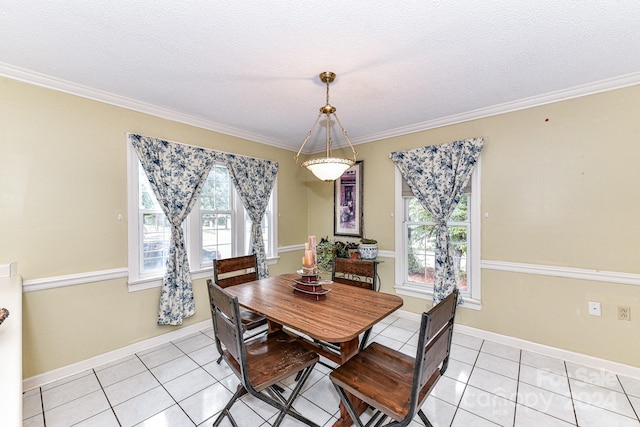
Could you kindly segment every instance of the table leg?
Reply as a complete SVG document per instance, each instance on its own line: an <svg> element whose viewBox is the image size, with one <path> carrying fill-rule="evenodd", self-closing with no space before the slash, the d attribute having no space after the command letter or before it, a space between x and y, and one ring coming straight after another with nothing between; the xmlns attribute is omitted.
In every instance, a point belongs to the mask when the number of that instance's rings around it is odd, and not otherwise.
<svg viewBox="0 0 640 427"><path fill-rule="evenodd" d="M276 332L282 330L283 326L281 324L274 322L270 320L267 320L267 324L268 330L267 328L268 333Z"/></svg>
<svg viewBox="0 0 640 427"><path fill-rule="evenodd" d="M346 362L358 352L359 342L358 338L347 342L340 343L341 364ZM341 400L340 405L340 417L332 427L350 427L353 423L344 405ZM347 392L347 395L352 403L356 411L356 413L361 414L367 409L368 405L364 402Z"/></svg>

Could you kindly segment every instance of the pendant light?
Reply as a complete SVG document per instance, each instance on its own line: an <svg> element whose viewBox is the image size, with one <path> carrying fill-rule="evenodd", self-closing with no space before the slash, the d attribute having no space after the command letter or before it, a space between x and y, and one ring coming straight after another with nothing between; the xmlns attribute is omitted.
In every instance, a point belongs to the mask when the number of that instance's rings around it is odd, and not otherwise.
<svg viewBox="0 0 640 427"><path fill-rule="evenodd" d="M329 84L334 81L336 74L332 72L324 72L319 75L320 80L326 84L326 104L320 108L318 116L306 136L295 158L298 165L308 169L319 179L323 181L333 181L340 177L345 171L355 164L356 160L356 152L352 144L346 131L342 125L336 113L336 108L329 104ZM302 163L299 160L300 153L307 142L320 119L324 114L326 117L326 146L325 157L321 157L308 160ZM353 153L353 159L349 159L332 156L331 120L332 115L339 127Z"/></svg>

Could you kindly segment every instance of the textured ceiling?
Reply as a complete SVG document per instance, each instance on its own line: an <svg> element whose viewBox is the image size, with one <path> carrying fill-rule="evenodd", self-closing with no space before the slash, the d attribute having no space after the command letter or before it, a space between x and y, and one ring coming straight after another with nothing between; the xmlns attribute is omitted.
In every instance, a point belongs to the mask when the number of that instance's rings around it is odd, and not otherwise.
<svg viewBox="0 0 640 427"><path fill-rule="evenodd" d="M0 75L27 81L169 117L252 140L293 150L298 149L324 101L324 86L317 77L321 71L333 71L338 75L331 87L331 101L355 144L415 131L441 124L617 87L640 83L640 0L577 0L343 1L221 1L153 0L65 1L3 0L0 4ZM309 144L311 152L321 149L323 141L314 137Z"/></svg>

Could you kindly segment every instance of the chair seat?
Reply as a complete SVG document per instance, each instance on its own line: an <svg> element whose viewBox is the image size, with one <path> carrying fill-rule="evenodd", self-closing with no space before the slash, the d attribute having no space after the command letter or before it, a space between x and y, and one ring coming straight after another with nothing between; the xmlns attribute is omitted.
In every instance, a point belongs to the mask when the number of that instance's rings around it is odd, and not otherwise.
<svg viewBox="0 0 640 427"><path fill-rule="evenodd" d="M246 354L247 358L246 362L250 383L259 392L274 384L295 374L301 370L316 363L319 359L318 355L305 347L295 338L282 331L278 331L269 334L260 336L245 343ZM232 369L239 375L240 369L239 363L224 349L223 356Z"/></svg>
<svg viewBox="0 0 640 427"><path fill-rule="evenodd" d="M374 342L357 354L346 363L329 374L333 382L370 405L380 409L383 413L399 422L406 417L410 408L410 398L412 389L415 361L413 357ZM419 394L420 404L424 400L439 378L440 372L436 370Z"/></svg>
<svg viewBox="0 0 640 427"><path fill-rule="evenodd" d="M244 309L240 309L241 320L243 327L247 330L251 330L266 324L267 322L266 318L252 311Z"/></svg>

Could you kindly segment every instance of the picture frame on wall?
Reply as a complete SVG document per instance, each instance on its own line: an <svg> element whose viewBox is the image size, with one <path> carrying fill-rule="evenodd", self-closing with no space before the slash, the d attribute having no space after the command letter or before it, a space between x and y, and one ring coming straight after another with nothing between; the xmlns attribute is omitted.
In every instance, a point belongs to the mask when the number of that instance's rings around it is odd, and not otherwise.
<svg viewBox="0 0 640 427"><path fill-rule="evenodd" d="M357 161L355 165L346 170L334 183L334 235L341 236L362 237L363 229L363 211L362 207L363 185L363 161Z"/></svg>

